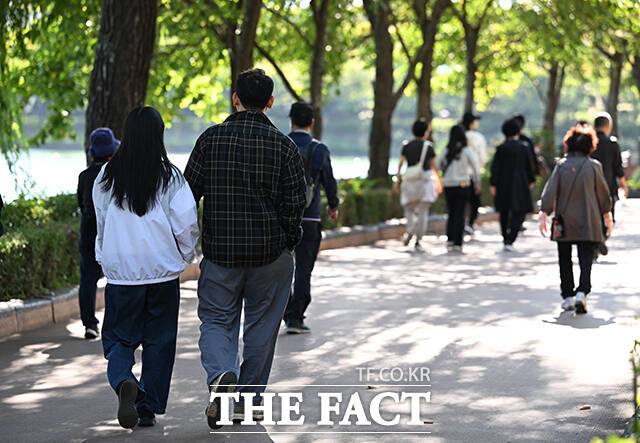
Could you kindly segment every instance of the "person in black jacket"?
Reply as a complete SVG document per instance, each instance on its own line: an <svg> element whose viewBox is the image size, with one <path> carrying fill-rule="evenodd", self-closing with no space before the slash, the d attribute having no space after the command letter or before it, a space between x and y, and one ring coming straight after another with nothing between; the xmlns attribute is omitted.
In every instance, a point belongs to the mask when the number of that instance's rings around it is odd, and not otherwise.
<svg viewBox="0 0 640 443"><path fill-rule="evenodd" d="M612 214L615 223L615 203L618 199L618 180L625 196L628 196L628 190L622 164L621 150L616 137L610 135L612 128L611 116L607 113L601 113L596 117L594 126L596 130L598 138L598 144L596 149L590 156L597 160L602 164L603 170L613 201Z"/></svg>
<svg viewBox="0 0 640 443"><path fill-rule="evenodd" d="M287 334L309 333L310 329L304 323L304 314L311 300L310 287L311 275L318 254L321 241L321 221L322 201L320 187L324 188L328 202L327 213L332 220L337 220L339 203L337 182L333 174L329 149L325 144L312 138L310 134L314 123L313 107L309 104L300 102L292 104L289 115L291 122L291 132L289 136L297 145L301 149L311 145L310 175L314 185L314 194L311 202L304 212L302 221L303 233L302 239L295 249L295 274L293 290L284 315Z"/></svg>
<svg viewBox="0 0 640 443"><path fill-rule="evenodd" d="M532 161L534 165L534 169L535 175L539 175L540 171L538 171L537 160L537 155L535 146L533 140L524 133L526 126L526 122L525 118L522 114L518 114L513 117L513 119L519 126L519 130L518 139L520 143L526 147L528 151Z"/></svg>
<svg viewBox="0 0 640 443"><path fill-rule="evenodd" d="M532 212L533 208L530 190L535 180L535 167L529 152L522 148L522 144L518 141L519 133L519 124L514 118L503 123L502 131L506 138L505 142L497 148L491 166L491 191L494 196L496 210L500 213L500 221L505 251L515 252L513 245L527 213Z"/></svg>
<svg viewBox="0 0 640 443"><path fill-rule="evenodd" d="M80 275L79 300L81 319L85 328L85 338L91 339L99 337L98 326L98 321L95 315L97 283L101 275L101 268L95 258L95 241L97 233L96 218L92 196L94 182L103 165L111 158L116 151L120 143L115 137L111 129L107 128L97 128L90 135L90 148L87 155L92 159L90 166L79 174L77 193L78 204L82 214L81 221L81 229L79 245L80 259Z"/></svg>

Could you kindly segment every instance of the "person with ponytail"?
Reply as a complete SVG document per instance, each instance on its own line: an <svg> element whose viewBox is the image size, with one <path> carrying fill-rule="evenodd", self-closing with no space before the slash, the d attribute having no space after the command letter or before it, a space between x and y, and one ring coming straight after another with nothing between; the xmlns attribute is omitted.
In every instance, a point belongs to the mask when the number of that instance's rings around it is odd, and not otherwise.
<svg viewBox="0 0 640 443"><path fill-rule="evenodd" d="M132 109L126 119L121 144L111 160L102 167L92 187L97 226L95 256L106 278L104 323L102 333L104 356L108 360L107 377L119 400L117 419L123 428L155 425L155 414L163 414L166 407L175 355L179 302L179 275L195 257L195 249L199 235L196 204L189 186L180 171L169 161L163 140L164 124L158 111L148 106ZM131 372L134 362L134 351L142 345L142 368L140 381Z"/></svg>
<svg viewBox="0 0 640 443"><path fill-rule="evenodd" d="M444 157L440 158L439 165L443 173L443 186L448 209L447 236L448 240L447 245L450 252L462 252L462 247L464 232L466 207L473 193L480 194L480 166L475 152L468 145L464 127L460 125L456 125L451 128L449 138Z"/></svg>
<svg viewBox="0 0 640 443"><path fill-rule="evenodd" d="M553 212L554 216L551 226L551 239L557 242L561 283L562 309L568 311L574 310L580 314L587 313L587 296L591 290L591 270L595 251L604 238L602 223L604 217L608 237L612 233L613 223L611 211L612 201L601 163L590 156L598 144L598 137L594 129L589 125L578 124L567 132L564 138L564 144L568 153L557 164L543 191L540 215L540 231L544 237L548 233L547 216ZM579 285L575 287L573 272L572 253L573 244L577 247L580 269Z"/></svg>

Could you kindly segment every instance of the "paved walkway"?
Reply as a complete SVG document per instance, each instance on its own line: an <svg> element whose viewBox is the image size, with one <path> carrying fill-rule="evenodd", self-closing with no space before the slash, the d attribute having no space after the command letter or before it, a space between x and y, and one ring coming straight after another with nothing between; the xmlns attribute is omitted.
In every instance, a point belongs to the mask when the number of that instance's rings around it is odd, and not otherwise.
<svg viewBox="0 0 640 443"><path fill-rule="evenodd" d="M614 237L610 242L611 253L594 267L590 313L580 317L560 312L555 244L540 238L533 220L526 223L528 230L517 244L520 253L502 253L497 224L484 225L467 247L463 256L446 254L441 240L430 236L431 254L420 256L410 253L396 240L371 246L323 252L314 275L314 299L308 314L313 333L305 336L280 335L271 380L274 384L364 384L373 387L306 387L303 409L308 424L302 427L224 427L222 435L210 435L203 413L207 398L197 344L199 322L195 313L197 301L194 282L183 286L177 359L167 414L158 418L158 426L149 429L121 430L115 419L116 400L107 385L100 341L81 340L83 330L78 320L7 338L0 342L0 421L4 438L11 441L241 441L269 442L318 441L531 441L580 442L622 430L631 412L631 372L628 360L633 338L640 338L638 314L640 277L640 200L621 203ZM375 393L403 388L384 388L377 382L358 380L358 368L429 367L431 388L410 387L406 390L431 389L431 404L422 407L423 426L318 427L319 410L314 389L347 394L358 392L366 404ZM432 431L431 435L349 434L277 434L281 431ZM403 423L409 418L406 407L385 404L386 414L401 411ZM298 391L303 387L275 387L273 392ZM248 430L259 434L230 434Z"/></svg>

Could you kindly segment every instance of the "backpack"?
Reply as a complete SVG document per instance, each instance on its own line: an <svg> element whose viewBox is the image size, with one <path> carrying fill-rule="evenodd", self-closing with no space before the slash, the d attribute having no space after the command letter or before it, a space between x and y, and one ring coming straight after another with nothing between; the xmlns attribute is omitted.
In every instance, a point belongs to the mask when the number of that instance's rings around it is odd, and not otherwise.
<svg viewBox="0 0 640 443"><path fill-rule="evenodd" d="M321 143L317 140L313 139L310 143L300 148L300 152L302 157L304 169L304 174L306 182L306 203L305 208L308 208L312 203L315 193L315 185L316 187L315 178L311 175L313 154L314 154L316 147Z"/></svg>

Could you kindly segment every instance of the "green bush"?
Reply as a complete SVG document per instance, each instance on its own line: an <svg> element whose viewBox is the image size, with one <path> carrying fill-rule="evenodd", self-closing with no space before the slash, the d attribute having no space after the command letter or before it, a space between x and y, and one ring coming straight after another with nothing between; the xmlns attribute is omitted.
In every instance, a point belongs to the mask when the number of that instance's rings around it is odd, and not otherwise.
<svg viewBox="0 0 640 443"><path fill-rule="evenodd" d="M79 213L75 194L57 196L45 199L26 199L22 197L6 205L1 216L6 232L0 239L0 301L12 298L22 298L77 283L79 279L79 255L78 250L79 230Z"/></svg>

